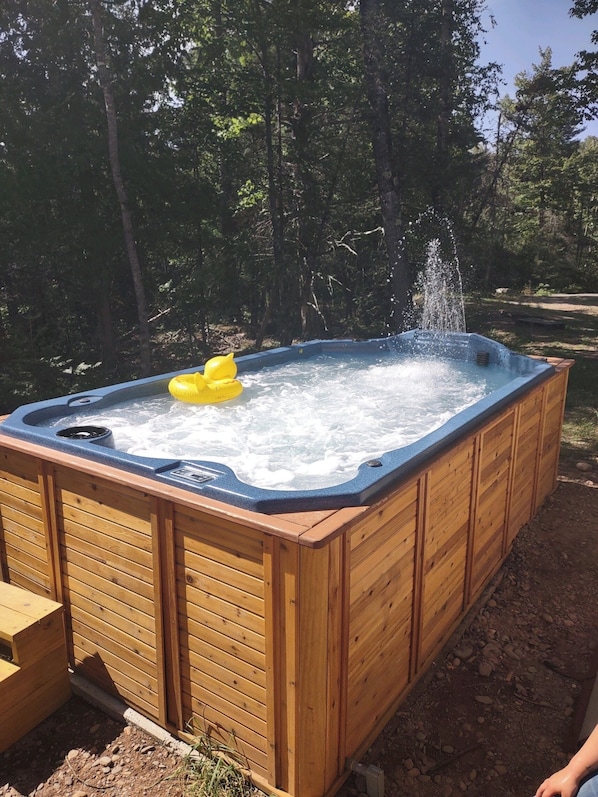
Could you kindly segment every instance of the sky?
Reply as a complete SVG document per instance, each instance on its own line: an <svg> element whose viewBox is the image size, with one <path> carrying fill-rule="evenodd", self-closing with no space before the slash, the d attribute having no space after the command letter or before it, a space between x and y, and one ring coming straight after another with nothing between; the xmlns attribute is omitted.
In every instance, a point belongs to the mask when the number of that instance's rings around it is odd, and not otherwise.
<svg viewBox="0 0 598 797"><path fill-rule="evenodd" d="M482 44L481 63L495 61L503 65L502 79L506 82L500 93L515 96L514 76L522 71L532 72L532 64L540 64L539 48L552 48L552 64L555 68L571 65L577 52L583 49L592 50L591 34L594 29L598 29L598 14L579 19L570 17L571 0L486 0L487 10L484 19L486 45ZM598 120L587 124L581 136L598 135ZM496 24L492 28L489 15L494 17Z"/></svg>

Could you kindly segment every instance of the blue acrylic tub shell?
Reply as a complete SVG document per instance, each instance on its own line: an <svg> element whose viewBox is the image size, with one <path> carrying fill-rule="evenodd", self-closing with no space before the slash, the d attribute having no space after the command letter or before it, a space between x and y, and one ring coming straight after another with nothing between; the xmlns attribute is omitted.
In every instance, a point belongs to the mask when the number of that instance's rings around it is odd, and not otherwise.
<svg viewBox="0 0 598 797"><path fill-rule="evenodd" d="M236 358L239 374L323 354L341 357L357 354L393 351L420 356L438 355L454 359L501 366L514 376L509 382L480 401L457 414L439 428L411 444L384 454L376 460L361 464L355 477L339 485L311 490L276 490L254 487L238 480L232 470L223 464L199 460L176 460L142 457L112 449L111 434L88 437L84 435L60 436L57 429L41 425L70 413L75 414L87 407L101 409L120 402L166 393L169 380L181 371L22 406L13 412L0 426L0 432L69 453L83 456L254 511L269 513L331 509L369 504L380 493L477 427L486 419L554 373L554 368L544 361L514 353L499 343L472 333L438 333L415 330L395 336L362 341L336 340L313 341ZM202 369L192 368L184 372L189 373Z"/></svg>

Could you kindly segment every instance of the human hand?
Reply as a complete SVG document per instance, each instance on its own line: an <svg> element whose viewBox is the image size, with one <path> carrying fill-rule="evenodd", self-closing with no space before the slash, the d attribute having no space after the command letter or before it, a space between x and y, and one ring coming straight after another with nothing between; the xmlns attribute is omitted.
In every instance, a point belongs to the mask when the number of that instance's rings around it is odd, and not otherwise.
<svg viewBox="0 0 598 797"><path fill-rule="evenodd" d="M541 784L534 796L535 797L557 797L558 794L561 797L574 797L577 793L579 784L576 776L567 766L552 775Z"/></svg>

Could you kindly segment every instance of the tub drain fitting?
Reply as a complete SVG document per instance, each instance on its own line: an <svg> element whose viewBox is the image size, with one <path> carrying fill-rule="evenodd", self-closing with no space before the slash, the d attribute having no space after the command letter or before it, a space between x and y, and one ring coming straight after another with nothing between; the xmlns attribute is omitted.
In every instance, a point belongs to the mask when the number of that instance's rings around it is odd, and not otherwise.
<svg viewBox="0 0 598 797"><path fill-rule="evenodd" d="M62 429L57 432L57 436L71 440L78 441L87 441L100 444L109 447L114 447L113 434L111 430L106 427L89 425L91 426L75 426Z"/></svg>

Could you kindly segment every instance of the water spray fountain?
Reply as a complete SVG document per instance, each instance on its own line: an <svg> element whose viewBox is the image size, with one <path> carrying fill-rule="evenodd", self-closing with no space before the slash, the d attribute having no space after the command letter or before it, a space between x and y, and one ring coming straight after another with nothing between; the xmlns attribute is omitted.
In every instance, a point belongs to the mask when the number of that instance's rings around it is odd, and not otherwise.
<svg viewBox="0 0 598 797"><path fill-rule="evenodd" d="M453 229L449 220L430 208L421 214L415 222L410 222L404 241L405 247L410 251L411 261L420 268L415 284L418 296L411 326L426 330L440 332L466 332L466 326L462 284L456 241ZM392 328L393 309L388 329ZM387 282L393 283L392 273ZM390 307L394 307L393 299Z"/></svg>
<svg viewBox="0 0 598 797"><path fill-rule="evenodd" d="M423 329L441 332L465 332L466 328L463 295L461 277L456 256L449 260L442 257L440 239L432 239L427 246L427 254L424 271L420 275L418 282L423 298L423 303L421 319L419 326Z"/></svg>

